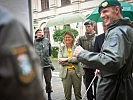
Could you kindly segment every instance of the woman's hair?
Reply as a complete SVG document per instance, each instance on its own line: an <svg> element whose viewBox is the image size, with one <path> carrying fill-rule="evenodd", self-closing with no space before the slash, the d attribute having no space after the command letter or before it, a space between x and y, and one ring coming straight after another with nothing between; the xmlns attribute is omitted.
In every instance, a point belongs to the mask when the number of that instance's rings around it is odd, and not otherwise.
<svg viewBox="0 0 133 100"><path fill-rule="evenodd" d="M63 37L65 37L67 35L71 36L73 39L73 45L75 41L75 38L72 32L68 31L66 32L65 32Z"/></svg>

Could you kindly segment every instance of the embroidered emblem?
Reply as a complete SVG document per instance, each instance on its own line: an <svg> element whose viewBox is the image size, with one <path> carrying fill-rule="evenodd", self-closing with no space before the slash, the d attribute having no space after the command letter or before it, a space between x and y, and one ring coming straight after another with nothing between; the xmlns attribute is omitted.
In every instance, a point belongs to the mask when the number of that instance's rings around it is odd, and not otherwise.
<svg viewBox="0 0 133 100"><path fill-rule="evenodd" d="M108 6L108 2L103 2L102 5L102 7L107 7Z"/></svg>
<svg viewBox="0 0 133 100"><path fill-rule="evenodd" d="M113 47L117 45L117 41L116 37L112 37L114 38L110 38L109 43L110 46Z"/></svg>
<svg viewBox="0 0 133 100"><path fill-rule="evenodd" d="M25 46L21 46L23 47L14 48L12 51L13 57L16 59L14 60L18 66L17 67L15 70L16 70L17 77L20 82L26 84L30 84L28 83L32 82L35 77L35 71L33 67L33 65L31 61L30 55L28 53L28 48Z"/></svg>

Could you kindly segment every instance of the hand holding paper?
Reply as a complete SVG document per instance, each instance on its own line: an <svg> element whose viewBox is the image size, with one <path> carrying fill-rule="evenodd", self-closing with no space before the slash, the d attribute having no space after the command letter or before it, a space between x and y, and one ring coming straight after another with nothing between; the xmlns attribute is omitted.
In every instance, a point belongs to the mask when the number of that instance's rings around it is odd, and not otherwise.
<svg viewBox="0 0 133 100"><path fill-rule="evenodd" d="M74 51L73 55L77 57L80 52L84 50L81 46L77 46Z"/></svg>
<svg viewBox="0 0 133 100"><path fill-rule="evenodd" d="M58 60L59 62L63 62L68 61L68 58L59 58Z"/></svg>

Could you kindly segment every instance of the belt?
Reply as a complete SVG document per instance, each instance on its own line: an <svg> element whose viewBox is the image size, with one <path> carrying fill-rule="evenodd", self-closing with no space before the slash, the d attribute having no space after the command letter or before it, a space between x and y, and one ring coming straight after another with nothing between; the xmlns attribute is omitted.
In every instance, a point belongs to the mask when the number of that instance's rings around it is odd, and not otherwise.
<svg viewBox="0 0 133 100"><path fill-rule="evenodd" d="M68 71L76 69L73 67L72 68L68 68L67 67Z"/></svg>
<svg viewBox="0 0 133 100"><path fill-rule="evenodd" d="M125 74L120 77L121 78L133 78L133 73L128 73L130 74Z"/></svg>
<svg viewBox="0 0 133 100"><path fill-rule="evenodd" d="M119 76L118 74L118 76L116 75L109 76L105 77L101 75L101 77L105 78L118 79L123 79L127 78L125 79L132 78L133 78L133 73L127 73L129 74L124 74Z"/></svg>

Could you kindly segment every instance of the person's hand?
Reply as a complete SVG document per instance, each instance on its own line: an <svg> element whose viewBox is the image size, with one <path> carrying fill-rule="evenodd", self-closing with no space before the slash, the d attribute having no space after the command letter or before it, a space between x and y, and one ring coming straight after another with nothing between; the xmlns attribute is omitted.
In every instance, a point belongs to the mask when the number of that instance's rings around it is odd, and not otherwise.
<svg viewBox="0 0 133 100"><path fill-rule="evenodd" d="M97 77L100 72L100 70L96 69L95 74Z"/></svg>
<svg viewBox="0 0 133 100"><path fill-rule="evenodd" d="M68 58L59 58L58 60L59 62L63 62L68 61Z"/></svg>
<svg viewBox="0 0 133 100"><path fill-rule="evenodd" d="M84 50L81 46L77 46L74 51L73 55L77 57L80 52Z"/></svg>
<svg viewBox="0 0 133 100"><path fill-rule="evenodd" d="M51 70L54 71L55 69L52 63L51 65Z"/></svg>

